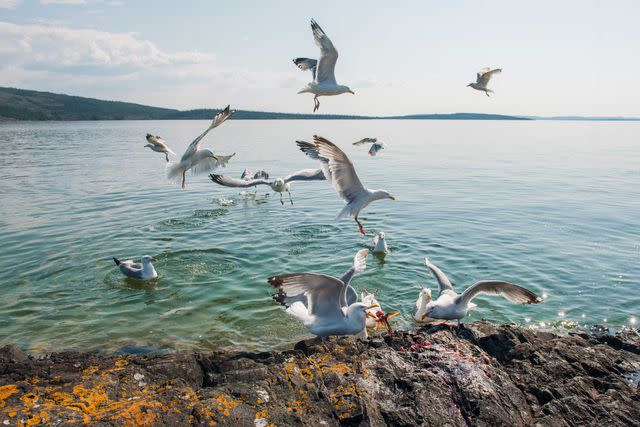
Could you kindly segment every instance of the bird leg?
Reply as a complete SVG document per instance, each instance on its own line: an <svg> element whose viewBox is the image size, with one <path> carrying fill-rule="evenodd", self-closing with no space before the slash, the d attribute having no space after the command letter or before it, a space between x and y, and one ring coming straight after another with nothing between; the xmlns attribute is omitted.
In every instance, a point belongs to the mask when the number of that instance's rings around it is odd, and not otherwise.
<svg viewBox="0 0 640 427"><path fill-rule="evenodd" d="M290 202L292 206L293 204L293 202L291 192L288 190L286 190L289 196Z"/></svg>
<svg viewBox="0 0 640 427"><path fill-rule="evenodd" d="M359 221L357 217L354 217L355 220L358 225L360 232L362 235L366 235L366 232L363 226L360 221Z"/></svg>
<svg viewBox="0 0 640 427"><path fill-rule="evenodd" d="M490 97L489 92L487 91L485 91L486 96L489 97Z"/></svg>
<svg viewBox="0 0 640 427"><path fill-rule="evenodd" d="M320 103L318 99L318 95L315 95L314 98L314 110L312 111L316 112L319 109Z"/></svg>
<svg viewBox="0 0 640 427"><path fill-rule="evenodd" d="M183 171L182 176L182 180L181 187L184 189L186 186L186 181L185 183L186 177L185 178L186 171Z"/></svg>
<svg viewBox="0 0 640 427"><path fill-rule="evenodd" d="M284 205L283 196L282 197L282 192L280 192L279 195L280 195L280 199L281 205Z"/></svg>
<svg viewBox="0 0 640 427"><path fill-rule="evenodd" d="M165 153L166 161L167 162L169 162L169 158L168 153Z"/></svg>

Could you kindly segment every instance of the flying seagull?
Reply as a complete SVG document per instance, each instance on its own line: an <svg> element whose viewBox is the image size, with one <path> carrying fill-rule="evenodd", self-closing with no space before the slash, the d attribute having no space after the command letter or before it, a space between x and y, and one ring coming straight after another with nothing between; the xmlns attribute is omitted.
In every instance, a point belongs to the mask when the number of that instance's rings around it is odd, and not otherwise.
<svg viewBox="0 0 640 427"><path fill-rule="evenodd" d="M156 152L160 152L165 154L166 160L169 163L169 154L175 155L175 153L167 146L165 141L159 136L152 135L147 133L146 136L146 140L149 142L145 146Z"/></svg>
<svg viewBox="0 0 640 427"><path fill-rule="evenodd" d="M349 304L346 299L347 293L347 285L340 279L331 276L311 273L294 273L270 277L267 282L279 291L273 298L286 307L286 311L301 322L311 333L322 338L335 335L353 335L366 336L366 310L374 307L358 302Z"/></svg>
<svg viewBox="0 0 640 427"><path fill-rule="evenodd" d="M372 144L368 152L370 156L374 156L380 151L385 148L385 143L381 141L380 140L379 142L377 138L365 138L353 143L354 146L368 144Z"/></svg>
<svg viewBox="0 0 640 427"><path fill-rule="evenodd" d="M284 178L278 178L274 180L269 180L264 178L254 179L237 179L227 176L212 174L209 175L211 180L216 183L223 186L245 188L261 185L269 185L273 191L280 194L280 202L284 205L282 193L286 191L289 195L291 204L293 204L290 188L290 183L296 181L327 180L322 169L305 169L296 172Z"/></svg>
<svg viewBox="0 0 640 427"><path fill-rule="evenodd" d="M455 292L451 283L445 274L425 257L425 264L437 280L439 287L439 294L437 300L428 302L422 315L422 320L427 318L451 320L456 319L459 325L461 319L467 315L470 308L476 306L470 301L480 294L486 294L501 295L513 303L526 304L538 303L543 300L532 292L520 286L508 282L492 280L479 281L468 288L461 294Z"/></svg>
<svg viewBox="0 0 640 427"><path fill-rule="evenodd" d="M467 86L480 91L484 91L487 96L490 96L489 93L494 93L492 90L487 88L487 86L493 74L497 74L502 72L501 68L495 69L485 68L481 70L477 73L476 82L469 83Z"/></svg>
<svg viewBox="0 0 640 427"><path fill-rule="evenodd" d="M318 96L328 96L339 95L345 93L355 94L349 87L342 85L338 85L335 78L335 67L338 57L338 53L331 41L325 33L316 22L312 18L311 23L311 27L316 44L320 49L320 55L319 60L307 58L296 58L292 61L302 70L311 70L313 77L313 81L309 83L297 93L314 93L314 112L318 111L320 104Z"/></svg>
<svg viewBox="0 0 640 427"><path fill-rule="evenodd" d="M156 278L158 275L152 263L152 257L148 255L141 256L141 263L134 263L130 260L126 260L122 261L114 257L113 259L116 265L125 276L132 279L141 280L150 280Z"/></svg>
<svg viewBox="0 0 640 427"><path fill-rule="evenodd" d="M236 110L231 110L229 105L224 110L216 114L210 126L189 145L181 158L180 162L168 165L167 176L170 180L175 180L181 178L181 185L184 189L186 185L185 180L186 171L191 169L194 174L202 173L214 170L220 166L224 167L235 154L227 155L216 155L208 149L201 148L203 138L212 130L228 119Z"/></svg>
<svg viewBox="0 0 640 427"><path fill-rule="evenodd" d="M366 234L365 230L358 218L359 212L373 201L387 198L395 201L395 197L385 190L373 190L365 188L360 181L351 162L344 152L331 142L322 137L315 135L313 143L301 141L295 141L300 149L311 158L316 159L320 161L326 176L330 179L334 188L347 204L338 215L337 219L347 216L353 216L362 235Z"/></svg>

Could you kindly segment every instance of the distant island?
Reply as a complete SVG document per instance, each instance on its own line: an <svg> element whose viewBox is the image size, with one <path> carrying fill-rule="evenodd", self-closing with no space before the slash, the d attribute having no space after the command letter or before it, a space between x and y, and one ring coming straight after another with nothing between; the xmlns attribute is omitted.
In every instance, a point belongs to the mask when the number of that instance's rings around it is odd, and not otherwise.
<svg viewBox="0 0 640 427"><path fill-rule="evenodd" d="M23 89L0 87L0 121L22 120L27 121L66 121L89 120L201 120L210 119L220 109L208 109L178 110L117 101L112 101ZM473 113L435 114L421 114L394 116L368 116L325 114L303 114L238 110L232 119L241 120L387 120L585 120L638 121L640 118L614 117L590 117L570 116L554 117L520 116Z"/></svg>

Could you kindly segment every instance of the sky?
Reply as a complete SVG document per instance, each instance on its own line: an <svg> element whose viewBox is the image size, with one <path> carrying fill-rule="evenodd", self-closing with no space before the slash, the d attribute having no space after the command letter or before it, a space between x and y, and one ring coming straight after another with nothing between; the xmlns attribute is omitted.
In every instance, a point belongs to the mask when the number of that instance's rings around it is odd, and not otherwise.
<svg viewBox="0 0 640 427"><path fill-rule="evenodd" d="M306 2L296 1L33 0L0 0L0 85L183 109L231 106L240 109L305 113L313 111L313 95L296 93L311 79L311 74L300 70L291 62L294 57L318 57L309 25L310 18L315 18L340 52L335 72L338 83L347 85L357 93L321 98L321 113L380 115L469 112L526 115L640 116L640 48L639 1L477 1L340 1ZM504 71L490 82L496 94L490 98L468 87L479 68L500 66Z"/></svg>

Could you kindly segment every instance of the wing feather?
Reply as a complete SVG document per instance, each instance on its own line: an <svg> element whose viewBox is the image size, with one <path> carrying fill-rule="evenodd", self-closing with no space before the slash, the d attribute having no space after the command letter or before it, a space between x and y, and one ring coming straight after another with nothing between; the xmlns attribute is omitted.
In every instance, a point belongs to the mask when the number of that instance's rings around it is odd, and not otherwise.
<svg viewBox="0 0 640 427"><path fill-rule="evenodd" d="M338 52L329 38L313 18L311 21L311 26L315 41L321 52L317 65L317 69L315 79L316 83L323 83L336 84L335 75L335 67L338 57Z"/></svg>
<svg viewBox="0 0 640 427"><path fill-rule="evenodd" d="M269 181L262 179L238 179L227 176L214 174L210 174L209 176L212 181L220 185L228 187L245 188L251 187L259 185L270 185Z"/></svg>
<svg viewBox="0 0 640 427"><path fill-rule="evenodd" d="M473 298L482 293L496 295L501 295L513 303L526 304L538 303L542 301L542 299L532 292L525 288L508 282L491 280L487 280L478 282L466 289L458 298L465 303L469 303Z"/></svg>
<svg viewBox="0 0 640 427"><path fill-rule="evenodd" d="M278 293L274 297L275 300L288 307L294 302L301 300L304 295L307 299L307 307L310 314L324 317L337 316L343 317L344 315L340 304L341 296L344 292L345 288L345 284L340 280L334 277L325 275L309 273L294 273L270 277L268 281L270 285L278 289Z"/></svg>
<svg viewBox="0 0 640 427"><path fill-rule="evenodd" d="M226 108L215 115L209 127L201 134L194 140L190 144L183 155L182 160L188 159L193 153L197 151L200 146L203 139L211 130L217 127L229 118L235 113L235 110L230 110L229 104Z"/></svg>
<svg viewBox="0 0 640 427"><path fill-rule="evenodd" d="M437 280L439 287L439 295L443 293L444 291L449 290L453 291L453 287L447 276L436 266L430 262L430 261L426 256L424 259L426 265Z"/></svg>

